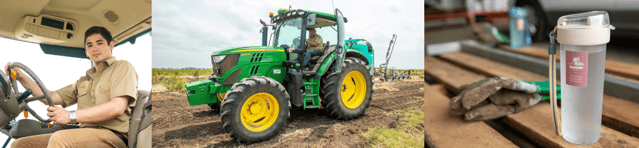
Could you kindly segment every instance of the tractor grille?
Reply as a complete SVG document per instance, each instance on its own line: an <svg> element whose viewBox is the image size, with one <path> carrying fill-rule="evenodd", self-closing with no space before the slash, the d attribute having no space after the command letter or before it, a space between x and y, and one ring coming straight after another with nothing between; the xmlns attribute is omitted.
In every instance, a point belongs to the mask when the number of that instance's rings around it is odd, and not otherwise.
<svg viewBox="0 0 639 148"><path fill-rule="evenodd" d="M232 54L228 55L216 55L212 56L213 73L216 77L220 78L221 77L230 69L238 64L239 54Z"/></svg>
<svg viewBox="0 0 639 148"><path fill-rule="evenodd" d="M264 55L264 53L256 53L254 54L253 54L250 61L251 63L256 62L261 62L262 59Z"/></svg>
<svg viewBox="0 0 639 148"><path fill-rule="evenodd" d="M257 73L258 71L260 66L259 65L255 65L254 67L253 65L249 74L252 75L258 74Z"/></svg>

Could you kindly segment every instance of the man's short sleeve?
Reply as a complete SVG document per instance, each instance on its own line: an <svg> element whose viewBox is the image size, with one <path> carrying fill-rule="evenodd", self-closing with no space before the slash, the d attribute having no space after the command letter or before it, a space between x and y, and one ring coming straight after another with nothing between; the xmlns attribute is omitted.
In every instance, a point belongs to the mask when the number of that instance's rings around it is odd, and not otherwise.
<svg viewBox="0 0 639 148"><path fill-rule="evenodd" d="M126 96L130 97L129 102L129 106L133 106L137 98L137 94L138 76L133 66L129 62L125 61L118 61L112 66L116 66L113 72L110 89L110 98L113 98L122 96Z"/></svg>
<svg viewBox="0 0 639 148"><path fill-rule="evenodd" d="M321 36L317 35L313 38L313 42L317 42L318 44L319 45L315 47L312 49L316 49L322 51L323 49L323 45L324 47L323 38L322 40Z"/></svg>
<svg viewBox="0 0 639 148"><path fill-rule="evenodd" d="M77 103L78 96L78 92L77 87L76 87L78 83L81 85L87 85L83 83L82 78L81 79L77 81L78 82L66 86L62 88L55 91L60 97L61 99L64 103L62 106L64 108L68 106L70 106L76 103Z"/></svg>

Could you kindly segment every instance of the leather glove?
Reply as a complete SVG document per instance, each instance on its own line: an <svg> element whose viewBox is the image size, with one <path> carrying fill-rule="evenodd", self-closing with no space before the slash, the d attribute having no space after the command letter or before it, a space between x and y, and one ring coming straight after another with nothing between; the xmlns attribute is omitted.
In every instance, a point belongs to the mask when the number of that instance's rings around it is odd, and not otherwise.
<svg viewBox="0 0 639 148"><path fill-rule="evenodd" d="M466 120L474 121L489 120L498 118L522 111L538 103L541 99L541 95L533 93L538 89L535 85L527 83L517 79L496 77L494 78L488 78L469 85L465 85L460 88L461 92L460 94L452 98L450 102L451 112L453 116L462 116L463 114Z"/></svg>

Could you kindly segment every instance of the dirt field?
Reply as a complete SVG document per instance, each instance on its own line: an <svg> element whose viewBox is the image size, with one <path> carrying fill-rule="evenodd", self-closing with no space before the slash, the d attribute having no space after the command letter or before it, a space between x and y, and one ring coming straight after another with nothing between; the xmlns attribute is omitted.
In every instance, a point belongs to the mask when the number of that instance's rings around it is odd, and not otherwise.
<svg viewBox="0 0 639 148"><path fill-rule="evenodd" d="M423 80L413 75L413 79L389 82L376 82L371 104L362 117L347 121L331 118L324 109L305 109L293 107L290 111L291 116L287 122L287 126L280 130L277 136L269 140L248 145L235 142L222 128L219 113L212 110L206 105L189 106L185 91L163 92L153 92L153 147L369 147L377 145L360 134L376 127L395 128L402 118L393 112L404 110L410 108L422 108L423 104ZM423 123L413 127L423 132Z"/></svg>

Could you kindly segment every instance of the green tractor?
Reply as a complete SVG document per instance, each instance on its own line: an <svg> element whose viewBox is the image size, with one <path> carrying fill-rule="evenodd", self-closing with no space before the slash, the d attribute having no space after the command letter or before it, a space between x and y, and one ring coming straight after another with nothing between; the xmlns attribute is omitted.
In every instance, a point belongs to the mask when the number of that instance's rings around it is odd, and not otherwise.
<svg viewBox="0 0 639 148"><path fill-rule="evenodd" d="M369 105L373 91L372 75L373 71L373 48L365 39L344 39L344 24L347 20L337 8L333 14L298 9L294 10L280 9L275 17L271 12L271 25L262 21L262 46L254 46L234 48L217 51L211 55L213 68L213 72L208 79L186 84L187 95L190 105L208 104L212 109L220 110L220 117L224 129L232 137L239 142L253 143L265 140L275 136L280 129L285 126L292 105L306 109L318 109L322 107L333 117L346 120L356 118L364 114ZM315 28L320 36L326 41L323 55L312 57L307 67L302 67L299 62L294 60L297 55L304 59L305 49L305 40L308 36L307 28ZM273 44L268 47L268 27L273 28Z"/></svg>

